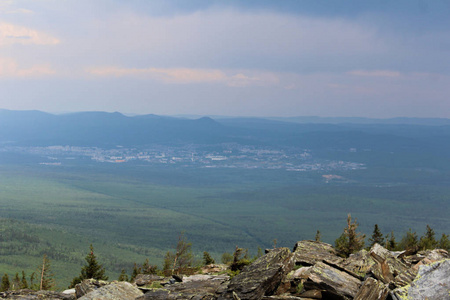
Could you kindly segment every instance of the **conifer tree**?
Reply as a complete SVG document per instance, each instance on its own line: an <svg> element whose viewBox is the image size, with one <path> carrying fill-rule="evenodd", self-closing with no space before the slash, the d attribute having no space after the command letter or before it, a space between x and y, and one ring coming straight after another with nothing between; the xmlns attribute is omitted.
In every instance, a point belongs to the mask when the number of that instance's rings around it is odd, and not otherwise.
<svg viewBox="0 0 450 300"><path fill-rule="evenodd" d="M377 224L374 225L374 230L372 235L369 239L370 244L369 246L371 247L376 243L383 245L384 241L384 239L383 235L380 230Z"/></svg>
<svg viewBox="0 0 450 300"><path fill-rule="evenodd" d="M215 261L206 250L205 252L204 250L203 255L203 261L204 265L208 265L216 263L215 262Z"/></svg>
<svg viewBox="0 0 450 300"><path fill-rule="evenodd" d="M17 271L12 282L12 290L15 290L20 289L21 281L19 277L19 273L18 275Z"/></svg>
<svg viewBox="0 0 450 300"><path fill-rule="evenodd" d="M5 273L2 278L0 289L1 292L4 292L9 290L10 288L10 283L8 274Z"/></svg>
<svg viewBox="0 0 450 300"><path fill-rule="evenodd" d="M34 281L36 278L36 274L34 271L30 276L30 288L33 289L37 289L37 288L34 283Z"/></svg>
<svg viewBox="0 0 450 300"><path fill-rule="evenodd" d="M86 265L82 267L80 276L76 277L73 279L70 287L72 287L86 279L90 279L92 278L98 280L108 280L108 278L105 274L105 269L99 264L95 255L93 247L91 243L90 248L90 252L85 258L87 264Z"/></svg>
<svg viewBox="0 0 450 300"><path fill-rule="evenodd" d="M348 214L347 221L347 226L344 231L341 235L335 242L335 247L342 255L347 257L351 254L360 250L364 247L364 243L365 235L360 233L356 232L357 227L359 226L355 219L353 223L352 222L350 213Z"/></svg>
<svg viewBox="0 0 450 300"><path fill-rule="evenodd" d="M409 249L413 249L417 247L418 247L418 237L416 232L412 232L412 231L410 228L407 233L403 237L400 243L400 248L405 250Z"/></svg>
<svg viewBox="0 0 450 300"><path fill-rule="evenodd" d="M440 240L439 241L439 248L442 249L447 250L445 251L450 251L450 243L449 236L443 233Z"/></svg>
<svg viewBox="0 0 450 300"><path fill-rule="evenodd" d="M435 234L433 229L428 225L426 227L426 231L425 236L421 237L419 243L419 248L420 250L435 249L438 245L438 243L435 238Z"/></svg>
<svg viewBox="0 0 450 300"><path fill-rule="evenodd" d="M386 236L386 249L393 251L397 250L398 245L397 244L393 231L391 231L391 234Z"/></svg>
<svg viewBox="0 0 450 300"><path fill-rule="evenodd" d="M133 269L131 277L131 279L129 280L133 281L136 277L137 275L142 273L141 270L141 268L136 265L138 264L134 263Z"/></svg>
<svg viewBox="0 0 450 300"><path fill-rule="evenodd" d="M28 283L26 279L26 276L24 271L22 271L22 275L20 288L23 289L27 289L28 287Z"/></svg>
<svg viewBox="0 0 450 300"><path fill-rule="evenodd" d="M321 240L321 234L319 230L317 230L315 237L315 241L320 242Z"/></svg>
<svg viewBox="0 0 450 300"><path fill-rule="evenodd" d="M55 285L55 283L53 277L54 276L51 270L50 264L50 260L48 258L46 254L44 254L43 259L42 266L39 271L40 273L40 282L39 289L42 290L48 290L52 289Z"/></svg>
<svg viewBox="0 0 450 300"><path fill-rule="evenodd" d="M128 281L128 275L126 273L124 269L122 269L121 272L120 277L119 275L118 281Z"/></svg>
<svg viewBox="0 0 450 300"><path fill-rule="evenodd" d="M181 233L178 239L177 245L176 245L174 254L169 251L166 254L164 261L164 266L163 270L165 275L178 274L185 272L187 268L191 266L193 262L193 257L191 248L192 244L188 242L183 233Z"/></svg>

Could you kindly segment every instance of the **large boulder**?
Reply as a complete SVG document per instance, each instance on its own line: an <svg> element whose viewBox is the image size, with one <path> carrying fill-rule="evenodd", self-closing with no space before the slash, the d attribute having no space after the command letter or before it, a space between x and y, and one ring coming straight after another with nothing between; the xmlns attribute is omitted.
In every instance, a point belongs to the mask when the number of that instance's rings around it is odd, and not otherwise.
<svg viewBox="0 0 450 300"><path fill-rule="evenodd" d="M232 278L225 293L218 296L218 299L229 299L238 298L242 300L253 299L260 299L265 295L269 296L273 294L285 277L292 269L294 265L291 252L288 248L278 248L271 251L243 269L240 274Z"/></svg>
<svg viewBox="0 0 450 300"><path fill-rule="evenodd" d="M116 282L116 281L101 287L86 294L80 298L77 299L82 300L132 300L143 295L142 291L140 291L137 287L133 285L128 282Z"/></svg>
<svg viewBox="0 0 450 300"><path fill-rule="evenodd" d="M85 279L80 283L75 286L75 293L77 298L79 298L90 292L91 292L99 288L109 284L109 282L101 280L93 279Z"/></svg>
<svg viewBox="0 0 450 300"><path fill-rule="evenodd" d="M394 290L391 295L394 300L409 299L450 299L450 259L440 261L427 265L420 266L417 276L411 284Z"/></svg>
<svg viewBox="0 0 450 300"><path fill-rule="evenodd" d="M337 269L322 262L317 262L309 272L308 280L304 282L304 286L305 290L322 290L324 294L333 299L346 299L355 297L361 285L361 281L357 278L343 271Z"/></svg>
<svg viewBox="0 0 450 300"><path fill-rule="evenodd" d="M178 299L176 300L185 299L201 299L205 300L210 299L215 299L215 294L217 290L223 282L228 280L230 276L198 275L188 276L183 278L183 282L166 285L162 288L149 289L145 294L136 299L142 300L149 299Z"/></svg>
<svg viewBox="0 0 450 300"><path fill-rule="evenodd" d="M337 252L332 245L318 241L306 240L297 242L293 250L293 254L296 265L300 265L309 266L313 265L318 262L325 262L333 264L338 264L342 262L343 258L337 256Z"/></svg>

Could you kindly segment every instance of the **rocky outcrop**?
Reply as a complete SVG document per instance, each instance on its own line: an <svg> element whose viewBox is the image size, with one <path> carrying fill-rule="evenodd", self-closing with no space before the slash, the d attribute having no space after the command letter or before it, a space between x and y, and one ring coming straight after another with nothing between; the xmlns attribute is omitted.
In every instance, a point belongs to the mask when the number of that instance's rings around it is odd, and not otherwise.
<svg viewBox="0 0 450 300"><path fill-rule="evenodd" d="M446 259L441 261L435 262L429 265L424 265L420 266L417 276L411 284L394 290L392 293L392 298L397 300L406 299L450 299L450 259Z"/></svg>
<svg viewBox="0 0 450 300"><path fill-rule="evenodd" d="M141 291L135 286L127 282L112 282L111 284L105 285L86 294L78 299L83 300L133 300L143 295L142 291Z"/></svg>
<svg viewBox="0 0 450 300"><path fill-rule="evenodd" d="M357 300L450 299L450 259L447 251L439 249L418 252L414 249L400 252L391 252L376 243L369 251L362 250L345 258L339 257L331 245L315 241L300 241L295 246L293 252L286 248L278 248L270 250L263 256L244 268L241 272L230 280L228 275L217 275L216 271L223 272L223 266L212 265L208 267L208 274L200 274L189 276L177 276L168 279L154 275L138 275L132 284L125 282L108 282L89 279L76 286L76 298L73 291L69 294L45 291L24 290L0 293L0 299L17 299L30 300L39 299L72 300L76 299L87 300L101 299L110 300L144 300L148 299L195 300L245 300L249 299L282 300L334 299L341 300L353 299Z"/></svg>
<svg viewBox="0 0 450 300"><path fill-rule="evenodd" d="M245 267L240 274L232 278L225 292L218 296L218 299L239 299L243 300L248 299L260 299L265 295L269 296L273 295L284 278L292 269L294 264L290 250L286 248L278 248L271 251L265 255L259 258L253 263Z"/></svg>

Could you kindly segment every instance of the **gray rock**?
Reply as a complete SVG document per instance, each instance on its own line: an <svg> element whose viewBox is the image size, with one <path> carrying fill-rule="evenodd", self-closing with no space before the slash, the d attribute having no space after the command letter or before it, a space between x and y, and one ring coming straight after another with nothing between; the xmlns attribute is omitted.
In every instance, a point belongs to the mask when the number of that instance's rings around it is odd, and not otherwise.
<svg viewBox="0 0 450 300"><path fill-rule="evenodd" d="M271 251L243 269L240 274L232 278L228 286L226 293L219 295L217 299L231 299L233 291L241 300L254 299L260 299L265 295L270 296L276 291L279 285L287 274L292 270L294 263L291 252L286 248L278 248Z"/></svg>
<svg viewBox="0 0 450 300"><path fill-rule="evenodd" d="M127 282L113 282L108 285L103 286L86 294L82 297L77 299L82 300L133 300L138 297L142 296L143 294L138 288Z"/></svg>
<svg viewBox="0 0 450 300"><path fill-rule="evenodd" d="M411 284L394 290L391 295L394 300L411 299L450 299L450 259L446 259L429 265L424 265L420 266L417 277L415 279Z"/></svg>
<svg viewBox="0 0 450 300"><path fill-rule="evenodd" d="M343 258L337 256L336 250L329 244L321 242L309 240L297 242L293 250L293 254L296 265L305 265L310 266L316 263L325 261L334 264L338 264L342 262Z"/></svg>
<svg viewBox="0 0 450 300"><path fill-rule="evenodd" d="M109 282L100 280L92 279L85 279L80 283L75 286L75 293L77 298L79 298L88 293L97 289L101 287L109 284Z"/></svg>
<svg viewBox="0 0 450 300"><path fill-rule="evenodd" d="M152 282L157 281L163 280L163 277L157 276L158 275L146 274L138 274L134 280L134 283L138 286L143 286L150 285Z"/></svg>
<svg viewBox="0 0 450 300"><path fill-rule="evenodd" d="M208 278L201 278L196 275L195 276L185 277L183 282L164 286L164 288L154 289L149 290L142 296L136 299L142 300L149 299L175 299L179 300L184 299L189 299L193 300L197 299L201 299L205 300L210 299L215 299L215 294L224 281L228 280L228 276L208 276ZM189 278L191 277L197 277L195 278Z"/></svg>
<svg viewBox="0 0 450 300"><path fill-rule="evenodd" d="M362 250L350 255L347 259L346 259L341 262L336 266L343 269L347 272L363 281L367 273L369 273L371 269L376 263L372 257L371 257L369 252L365 250Z"/></svg>
<svg viewBox="0 0 450 300"><path fill-rule="evenodd" d="M331 297L335 296L341 299L353 298L357 293L361 285L361 281L347 273L339 270L319 261L310 271L308 279L304 284L304 288L307 290L322 290Z"/></svg>
<svg viewBox="0 0 450 300"><path fill-rule="evenodd" d="M389 290L388 285L384 284L381 282L373 278L369 277L364 282L362 286L356 295L354 299L355 300L385 300L389 294Z"/></svg>

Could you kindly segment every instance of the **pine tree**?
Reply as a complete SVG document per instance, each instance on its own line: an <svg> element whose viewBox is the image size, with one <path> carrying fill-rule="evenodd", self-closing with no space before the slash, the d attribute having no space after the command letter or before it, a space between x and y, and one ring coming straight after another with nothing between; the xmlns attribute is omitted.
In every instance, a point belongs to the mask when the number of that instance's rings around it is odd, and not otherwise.
<svg viewBox="0 0 450 300"><path fill-rule="evenodd" d="M374 230L372 235L370 239L369 237L370 247L371 247L376 243L383 245L384 241L384 239L383 235L380 230L377 224L374 225Z"/></svg>
<svg viewBox="0 0 450 300"><path fill-rule="evenodd" d="M208 265L216 263L215 262L215 261L206 250L205 252L204 250L203 255L203 261L204 265Z"/></svg>
<svg viewBox="0 0 450 300"><path fill-rule="evenodd" d="M30 276L30 288L33 289L37 289L36 284L35 286L34 281L36 278L36 274L34 271Z"/></svg>
<svg viewBox="0 0 450 300"><path fill-rule="evenodd" d="M321 234L319 230L317 230L315 237L315 241L320 242L321 240Z"/></svg>
<svg viewBox="0 0 450 300"><path fill-rule="evenodd" d="M124 269L122 269L121 272L120 277L119 275L118 281L128 281L128 275L126 273Z"/></svg>
<svg viewBox="0 0 450 300"><path fill-rule="evenodd" d="M353 223L352 222L350 213L348 214L347 221L347 226L344 230L343 234L335 241L335 247L342 255L347 257L351 254L360 250L364 247L364 243L365 235L357 232L356 231L358 224L355 219Z"/></svg>
<svg viewBox="0 0 450 300"><path fill-rule="evenodd" d="M420 250L435 249L438 245L438 243L435 238L435 234L433 229L428 225L426 227L426 231L425 236L421 237L419 243L419 248Z"/></svg>
<svg viewBox="0 0 450 300"><path fill-rule="evenodd" d="M391 234L386 236L386 249L393 251L397 250L398 246L395 238L394 233L395 232L391 231Z"/></svg>
<svg viewBox="0 0 450 300"><path fill-rule="evenodd" d="M188 242L183 233L181 233L178 239L177 244L175 248L175 252L173 253L169 251L166 254L164 261L164 266L163 270L165 275L178 274L185 272L191 266L193 262L193 257L191 248L192 244Z"/></svg>
<svg viewBox="0 0 450 300"><path fill-rule="evenodd" d="M55 285L55 283L53 277L54 276L52 272L51 273L50 261L45 253L43 257L42 268L41 267L39 271L40 273L40 284L39 289L42 290L48 290L52 289Z"/></svg>
<svg viewBox="0 0 450 300"><path fill-rule="evenodd" d="M105 274L105 269L99 264L95 255L93 247L91 243L90 248L90 252L85 258L87 264L86 265L82 267L80 276L76 277L73 279L70 287L72 287L86 279L90 279L92 278L98 280L108 280L108 278Z"/></svg>
<svg viewBox="0 0 450 300"><path fill-rule="evenodd" d="M22 275L20 288L23 289L27 289L28 287L28 283L26 279L26 276L24 271L22 271Z"/></svg>
<svg viewBox="0 0 450 300"><path fill-rule="evenodd" d="M399 246L400 246L400 248L405 250L410 249L415 249L417 246L418 248L418 237L416 232L412 232L412 231L410 228L408 231L402 239Z"/></svg>
<svg viewBox="0 0 450 300"><path fill-rule="evenodd" d="M439 248L442 249L447 250L445 251L450 251L450 243L449 236L443 233L440 240L439 241Z"/></svg>
<svg viewBox="0 0 450 300"><path fill-rule="evenodd" d="M131 277L131 279L129 280L133 281L136 277L137 275L142 273L141 270L141 268L136 265L138 264L134 263L134 265Z"/></svg>
<svg viewBox="0 0 450 300"><path fill-rule="evenodd" d="M20 274L16 273L13 280L12 281L12 290L15 290L20 289L21 281L19 277L19 275Z"/></svg>
<svg viewBox="0 0 450 300"><path fill-rule="evenodd" d="M10 288L10 283L8 274L5 273L2 278L0 289L1 292L4 292L9 290Z"/></svg>

